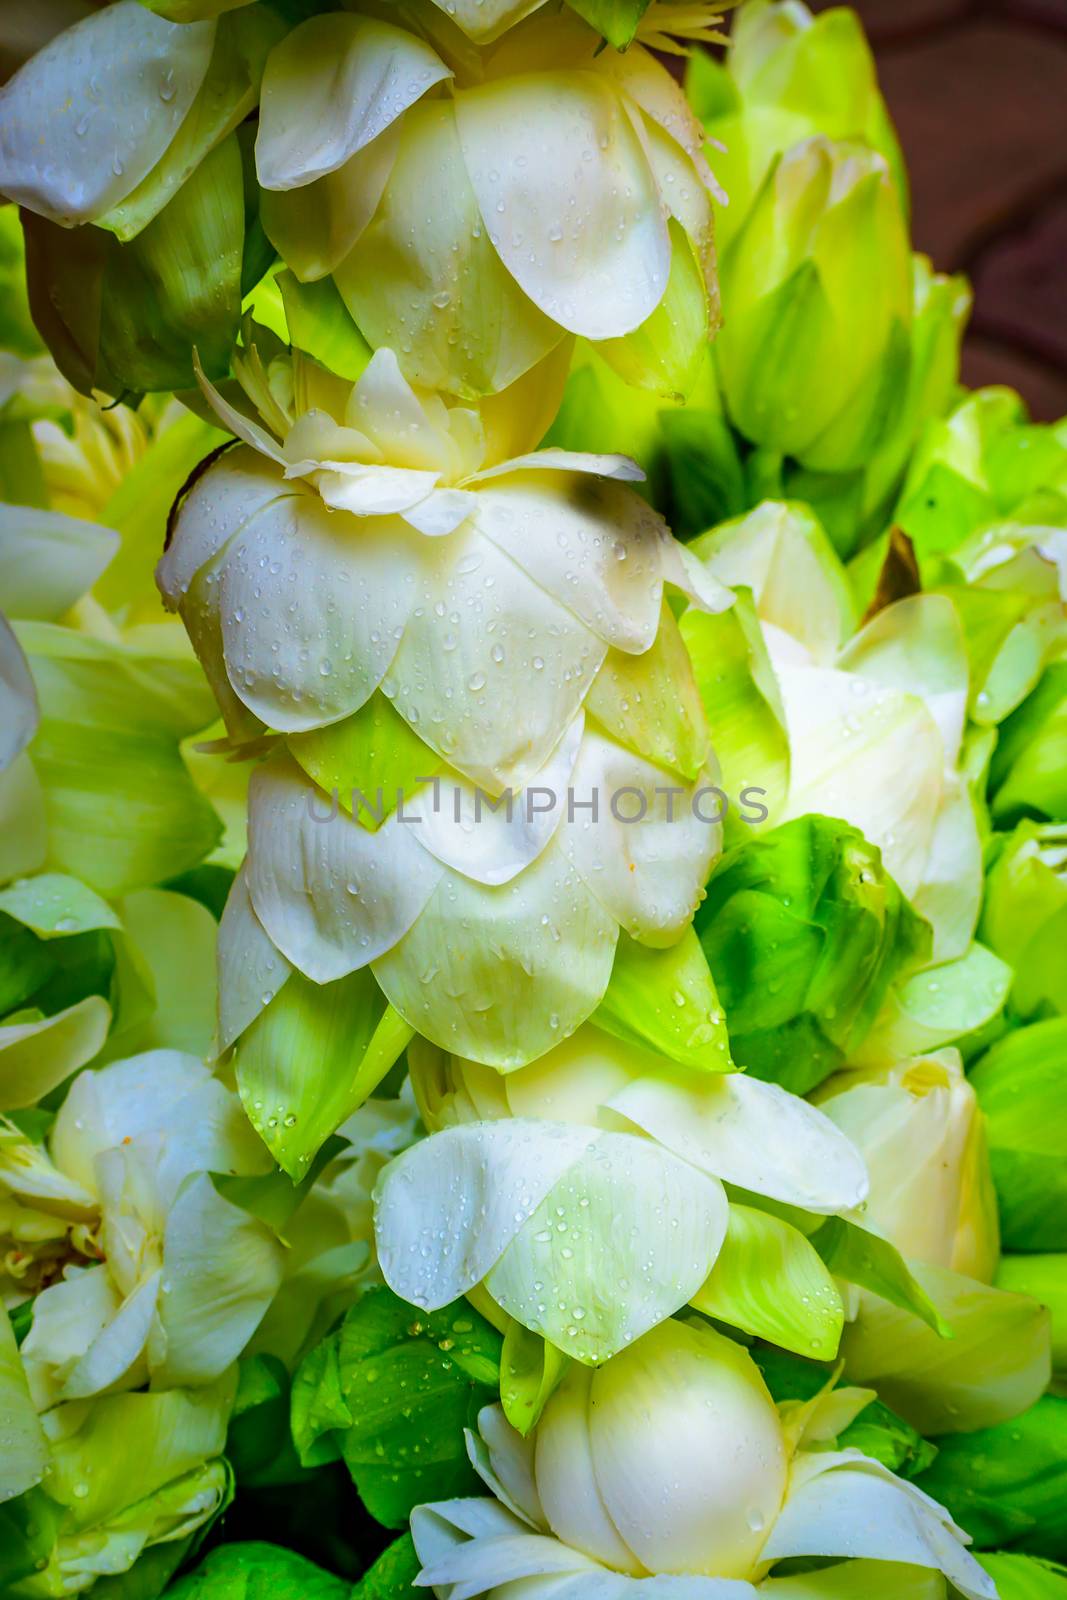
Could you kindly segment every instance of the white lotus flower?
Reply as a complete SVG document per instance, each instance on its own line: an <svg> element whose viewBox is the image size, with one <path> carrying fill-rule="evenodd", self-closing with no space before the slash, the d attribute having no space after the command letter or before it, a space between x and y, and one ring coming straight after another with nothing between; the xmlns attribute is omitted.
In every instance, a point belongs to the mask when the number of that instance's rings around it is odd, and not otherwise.
<svg viewBox="0 0 1067 1600"><path fill-rule="evenodd" d="M813 812L840 817L859 828L881 851L885 866L916 910L932 924L935 964L963 957L972 939L981 897L981 853L975 812L967 784L958 767L969 686L967 657L961 625L951 600L933 593L915 595L884 607L856 632L846 575L816 519L801 507L766 502L748 515L705 534L690 547L722 583L751 587L778 691L788 744L789 775L786 797L771 823Z"/></svg>
<svg viewBox="0 0 1067 1600"><path fill-rule="evenodd" d="M741 1190L817 1214L850 1210L864 1200L866 1172L853 1146L820 1113L780 1088L739 1074L689 1071L589 1025L530 1066L505 1074L417 1043L408 1052L416 1098L431 1137L400 1156L383 1173L376 1196L376 1229L381 1270L395 1293L430 1311L481 1285L512 1316L582 1362L602 1361L691 1300L731 1321L741 1278L758 1303L760 1278L768 1300L796 1297L804 1306L791 1329L786 1311L773 1331L827 1357L835 1353L843 1316L840 1298L814 1250L796 1229L749 1206L729 1206L723 1180ZM769 1310L752 1304L738 1315L750 1331L764 1331ZM730 1234L729 1281L711 1274Z"/></svg>
<svg viewBox="0 0 1067 1600"><path fill-rule="evenodd" d="M301 24L272 52L264 73L256 154L265 229L299 279L312 281L331 273L357 324L374 346L397 344L405 373L417 382L463 394L494 393L517 379L570 332L598 341L618 340L648 321L663 300L673 271L694 257L698 281L714 289L712 197L720 195L703 155L704 133L667 71L638 43L622 54L601 50L601 37L571 10L540 11L482 50L473 49L433 5L406 7L403 26L352 13L318 15ZM501 15L496 5L484 9L487 24ZM476 8L464 5L460 26Z"/></svg>
<svg viewBox="0 0 1067 1600"><path fill-rule="evenodd" d="M171 1050L155 1050L78 1076L63 1103L47 1142L51 1162L65 1184L61 1198L70 1208L70 1191L78 1190L93 1221L70 1243L81 1246L83 1265L68 1264L62 1277L36 1296L32 1328L21 1347L23 1359L38 1409L118 1388L135 1388L150 1378L155 1388L210 1383L236 1360L268 1306L281 1280L281 1248L271 1230L220 1194L209 1174L255 1174L269 1165L234 1096L195 1058Z"/></svg>
<svg viewBox="0 0 1067 1600"><path fill-rule="evenodd" d="M443 1043L505 1066L531 1059L585 1020L605 992L619 926L648 944L671 944L687 926L719 847L720 828L697 792L715 782L702 709L663 589L669 582L701 607L729 601L624 482L637 474L628 460L547 450L500 459L502 439L522 447L529 395L525 386L479 413L409 386L390 351L378 351L355 386L295 355L263 363L253 348L240 371L275 433L241 415L205 383L218 412L249 445L226 453L200 477L183 505L158 577L168 603L180 609L236 738L258 739L267 724L287 740L251 778L248 867L220 939L222 967L246 997L225 1005L222 1046L232 1043L266 1004L253 980L252 948L324 985L372 963L380 985L407 1023ZM389 798L365 826L380 779Z"/></svg>
<svg viewBox="0 0 1067 1600"><path fill-rule="evenodd" d="M755 1600L756 1595L804 1600L835 1596L944 1596L943 1575L966 1600L995 1600L995 1586L966 1550L967 1536L933 1500L855 1449L834 1449L834 1439L871 1399L871 1390L825 1391L810 1402L774 1406L757 1368L745 1350L704 1326L670 1320L595 1372L572 1365L529 1439L523 1440L494 1405L479 1414L479 1436L469 1435L469 1457L495 1498L452 1500L415 1508L411 1532L424 1567L415 1582L453 1600L469 1600L486 1592L548 1597L564 1585L568 1594L610 1600L677 1595L688 1600ZM841 1557L848 1566L828 1565L789 1579L774 1579L775 1563L795 1557Z"/></svg>
<svg viewBox="0 0 1067 1600"><path fill-rule="evenodd" d="M990 1283L1000 1254L997 1212L982 1114L957 1050L947 1049L927 1056L908 1059L892 1067L841 1072L817 1090L813 1100L854 1143L866 1161L871 1185L864 1222L892 1242L904 1255Z"/></svg>

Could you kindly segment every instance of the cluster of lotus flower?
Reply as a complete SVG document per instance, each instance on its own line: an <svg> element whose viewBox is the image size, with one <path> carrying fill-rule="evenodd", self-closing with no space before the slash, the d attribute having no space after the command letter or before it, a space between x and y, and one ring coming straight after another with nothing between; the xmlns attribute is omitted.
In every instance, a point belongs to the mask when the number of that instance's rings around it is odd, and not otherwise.
<svg viewBox="0 0 1067 1600"><path fill-rule="evenodd" d="M957 356L969 291L910 252L905 176L860 27L844 9L813 18L798 0L747 0L718 55L717 17L687 0L344 0L90 0L41 4L34 20L0 19L0 194L0 280L0 1589L15 1600L93 1592L96 1600L402 1600L421 1587L456 1600L668 1600L1066 1600L1067 1558L1067 1023L1061 954L1067 923L1067 424L1035 426L1010 390L961 391ZM663 61L688 55L684 90Z"/></svg>

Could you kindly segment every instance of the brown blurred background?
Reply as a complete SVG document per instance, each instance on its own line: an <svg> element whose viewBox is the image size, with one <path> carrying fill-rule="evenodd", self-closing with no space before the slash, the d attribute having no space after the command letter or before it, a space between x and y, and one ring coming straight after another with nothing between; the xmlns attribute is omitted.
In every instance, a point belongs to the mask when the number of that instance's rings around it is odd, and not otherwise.
<svg viewBox="0 0 1067 1600"><path fill-rule="evenodd" d="M973 283L976 299L964 352L964 379L970 386L1004 382L1020 390L1038 421L1067 415L1067 0L851 0L866 26L876 55L882 88L899 132L911 178L914 246L928 253L939 268L965 271ZM833 0L814 0L813 9L826 10Z"/></svg>

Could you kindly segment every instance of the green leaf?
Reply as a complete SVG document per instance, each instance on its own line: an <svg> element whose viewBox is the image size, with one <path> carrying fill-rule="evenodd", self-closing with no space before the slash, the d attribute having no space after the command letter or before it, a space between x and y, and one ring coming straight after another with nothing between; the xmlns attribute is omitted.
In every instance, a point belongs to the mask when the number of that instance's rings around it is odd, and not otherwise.
<svg viewBox="0 0 1067 1600"><path fill-rule="evenodd" d="M410 1533L404 1533L385 1550L370 1567L352 1590L350 1600L417 1600L424 1592L414 1587L414 1581L422 1565L413 1543Z"/></svg>
<svg viewBox="0 0 1067 1600"><path fill-rule="evenodd" d="M545 1405L561 1379L568 1364L568 1358L553 1345L512 1318L506 1331L501 1358L500 1396L504 1412L512 1426L525 1436L537 1422Z"/></svg>
<svg viewBox="0 0 1067 1600"><path fill-rule="evenodd" d="M942 1504L973 1538L980 1549L1004 1547L1063 1562L1067 1555L1067 1399L1045 1396L1023 1413L995 1426L938 1439L938 1458L919 1480L919 1486Z"/></svg>
<svg viewBox="0 0 1067 1600"><path fill-rule="evenodd" d="M665 949L652 949L620 934L609 986L592 1019L596 1026L624 1041L652 1049L678 1063L711 1072L724 1072L733 1070L724 1016L706 960L693 930L688 928L679 943Z"/></svg>
<svg viewBox="0 0 1067 1600"><path fill-rule="evenodd" d="M302 1361L293 1383L292 1422L294 1440L304 1465L314 1465L340 1452L370 1513L387 1526L402 1527L414 1504L474 1492L479 1482L467 1458L463 1429L474 1426L479 1410L498 1396L501 1340L495 1330L462 1299L430 1315L416 1310L382 1287L369 1290L348 1312L341 1327Z"/></svg>
<svg viewBox="0 0 1067 1600"><path fill-rule="evenodd" d="M952 1339L953 1331L893 1245L841 1217L831 1217L811 1236L811 1243L833 1274L876 1294L901 1309L910 1312L943 1338Z"/></svg>
<svg viewBox="0 0 1067 1600"><path fill-rule="evenodd" d="M348 1600L351 1588L345 1580L326 1572L294 1551L272 1544L256 1542L237 1542L219 1546L210 1552L195 1570L178 1579L167 1591L168 1600Z"/></svg>
<svg viewBox="0 0 1067 1600"><path fill-rule="evenodd" d="M816 1247L784 1220L762 1211L731 1202L726 1240L708 1278L689 1303L705 1314L789 1350L829 1360L837 1353L844 1317L842 1299Z"/></svg>
<svg viewBox="0 0 1067 1600"><path fill-rule="evenodd" d="M1055 1018L1017 1030L995 1044L972 1069L970 1079L984 1113L994 1182L1000 1211L1002 1240L1006 1248L1029 1251L1067 1251L1067 1071L1067 1018Z"/></svg>
<svg viewBox="0 0 1067 1600"><path fill-rule="evenodd" d="M1067 1567L1044 1561L1036 1557L1007 1552L978 1556L979 1563L995 1582L1000 1600L1067 1600Z"/></svg>
<svg viewBox="0 0 1067 1600"><path fill-rule="evenodd" d="M387 1003L370 969L362 969L333 982L318 986L295 969L272 1001L260 1012L236 1042L234 1059L237 1086L250 1120L282 1168L294 1179L303 1179L315 1154L334 1131L369 1097L404 1049L414 1032Z"/></svg>

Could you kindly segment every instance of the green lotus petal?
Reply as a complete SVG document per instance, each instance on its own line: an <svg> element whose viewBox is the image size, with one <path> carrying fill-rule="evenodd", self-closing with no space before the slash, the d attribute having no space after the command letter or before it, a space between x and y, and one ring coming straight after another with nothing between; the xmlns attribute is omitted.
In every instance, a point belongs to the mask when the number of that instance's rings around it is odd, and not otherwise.
<svg viewBox="0 0 1067 1600"><path fill-rule="evenodd" d="M0 1315L0 1394L3 1398L4 1448L0 1464L0 1503L23 1493L42 1480L48 1465L48 1449L31 1397L7 1311Z"/></svg>
<svg viewBox="0 0 1067 1600"><path fill-rule="evenodd" d="M109 644L44 623L20 623L19 634L32 662L43 719L34 748L34 765L44 792L50 866L80 879L108 897L167 878L201 860L215 844L221 825L194 785L179 756L178 741L213 718L213 702L196 664Z"/></svg>
<svg viewBox="0 0 1067 1600"><path fill-rule="evenodd" d="M294 970L282 988L243 1032L236 1045L234 1061L238 1089L249 1118L279 1164L294 1179L303 1178L311 1160L327 1138L366 1100L408 1043L413 1032L390 1007L369 970L363 969L333 982L319 986Z"/></svg>
<svg viewBox="0 0 1067 1600"><path fill-rule="evenodd" d="M837 651L855 631L856 616L846 574L817 517L803 504L766 500L750 512L702 535L691 547L723 584L750 589L760 620L774 625L805 645L815 662L829 666L836 658Z"/></svg>
<svg viewBox="0 0 1067 1600"><path fill-rule="evenodd" d="M1067 762L1067 662L1058 662L1047 668L1037 688L1005 722L991 768L992 809L995 820L1000 826L1027 815L1067 821L1067 785L1063 776Z"/></svg>
<svg viewBox="0 0 1067 1600"><path fill-rule="evenodd" d="M751 1208L731 1203L726 1239L710 1275L690 1303L704 1313L790 1350L828 1361L837 1353L844 1316L843 1305L829 1270L805 1236L778 1218Z"/></svg>
<svg viewBox="0 0 1067 1600"><path fill-rule="evenodd" d="M692 929L687 929L678 943L666 949L652 949L620 934L608 987L592 1019L597 1026L623 1040L653 1050L682 1065L713 1072L733 1070L725 1019L704 954Z"/></svg>
<svg viewBox="0 0 1067 1600"><path fill-rule="evenodd" d="M27 272L34 315L63 374L84 394L96 388L110 395L194 388L193 348L209 378L226 375L239 324L245 221L243 165L237 137L233 134L209 153L162 211L126 245L95 228L68 231L39 217L26 215Z"/></svg>
<svg viewBox="0 0 1067 1600"><path fill-rule="evenodd" d="M697 382L702 362L703 347L710 336L708 293L695 251L679 222L670 220L671 263L666 292L656 309L637 329L623 337L598 342L597 352L625 383L677 401L685 398Z"/></svg>
<svg viewBox="0 0 1067 1600"><path fill-rule="evenodd" d="M285 35L285 26L269 7L249 5L247 0L211 0L207 5L179 1L174 5L161 4L149 8L173 21L185 23L243 7L236 15L224 16L216 28L210 64L190 108L161 159L136 188L94 222L126 242L138 235L163 209L211 151L255 109L266 56Z"/></svg>
<svg viewBox="0 0 1067 1600"><path fill-rule="evenodd" d="M638 655L611 648L586 697L585 709L611 737L644 758L677 774L691 784L699 777L708 755L709 729L704 704L693 675L684 638L665 599L655 641L649 649ZM695 613L711 623L732 613L728 612L713 617Z"/></svg>
<svg viewBox="0 0 1067 1600"><path fill-rule="evenodd" d="M520 1227L484 1280L487 1288L504 1310L576 1360L591 1365L605 1360L685 1304L719 1251L727 1227L727 1207L720 1183L653 1142L623 1134L599 1133Z"/></svg>
<svg viewBox="0 0 1067 1600"><path fill-rule="evenodd" d="M409 799L422 781L427 781L442 768L440 760L415 733L383 694L375 692L358 711L338 722L288 737L288 749L303 769L328 796L336 790L340 804L373 832L397 808L399 795Z"/></svg>
<svg viewBox="0 0 1067 1600"><path fill-rule="evenodd" d="M326 278L316 282L303 283L289 270L277 273L276 282L280 291L291 342L339 375L354 382L361 376L372 355L372 350L353 320L332 279Z"/></svg>
<svg viewBox="0 0 1067 1600"><path fill-rule="evenodd" d="M1067 1085L1063 1068L1067 1037L1067 1019L1056 1018L1017 1030L993 1046L974 1067L971 1080L985 1116L991 1163L1001 1217L1002 1238L1006 1248L1039 1251L1067 1250L1067 1174L1064 1157L1067 1152Z"/></svg>
<svg viewBox="0 0 1067 1600"><path fill-rule="evenodd" d="M96 995L85 998L65 1010L48 1017L35 1016L25 1021L12 1020L0 1028L0 1097L6 1110L18 1110L32 1106L97 1055L107 1035L111 1014L107 1001Z"/></svg>
<svg viewBox="0 0 1067 1600"><path fill-rule="evenodd" d="M95 929L120 929L122 923L112 907L85 884L74 878L58 873L43 873L31 878L21 880L0 891L0 911L36 932L41 938L64 937Z"/></svg>
<svg viewBox="0 0 1067 1600"><path fill-rule="evenodd" d="M923 1055L976 1033L1000 1013L1008 996L1013 974L1009 966L976 941L962 957L935 967L927 967L892 987L872 1029L853 1056L854 1065L888 1064L912 1055Z"/></svg>
<svg viewBox="0 0 1067 1600"><path fill-rule="evenodd" d="M723 820L727 842L740 843L762 810L777 815L786 800L789 777L789 748L779 690L749 593L739 589L732 609L713 615L690 608L681 619L681 632L689 653L728 799L740 800L745 809L739 813L731 803Z"/></svg>
<svg viewBox="0 0 1067 1600"><path fill-rule="evenodd" d="M835 1275L882 1297L892 1306L917 1318L941 1339L953 1338L953 1330L895 1247L886 1240L840 1217L832 1217L812 1237L812 1243L821 1258Z"/></svg>
<svg viewBox="0 0 1067 1600"><path fill-rule="evenodd" d="M921 1487L939 1501L970 1532L979 1550L1008 1546L1058 1561L1067 1560L1067 1529L1061 1512L1067 1488L1067 1400L1045 1396L1019 1415L996 1425L940 1438L935 1462L918 1480Z"/></svg>
<svg viewBox="0 0 1067 1600"><path fill-rule="evenodd" d="M566 1370L567 1358L558 1348L514 1319L510 1318L501 1354L501 1402L507 1419L524 1437L537 1422L544 1407Z"/></svg>
<svg viewBox="0 0 1067 1600"><path fill-rule="evenodd" d="M845 1328L841 1349L850 1381L875 1384L883 1398L925 1434L968 1432L1007 1420L1034 1403L1047 1387L1050 1373L1049 1313L1035 1301L984 1285L941 1268L911 1262L911 1272L950 1324L953 1338L943 1340L915 1315L873 1294L863 1295L857 1319Z"/></svg>

